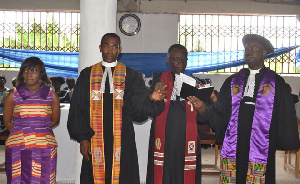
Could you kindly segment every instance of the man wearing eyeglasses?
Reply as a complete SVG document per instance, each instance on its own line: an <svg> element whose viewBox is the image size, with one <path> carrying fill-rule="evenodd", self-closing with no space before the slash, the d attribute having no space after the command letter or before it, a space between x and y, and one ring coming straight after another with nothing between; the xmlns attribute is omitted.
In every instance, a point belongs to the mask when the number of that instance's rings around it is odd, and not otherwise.
<svg viewBox="0 0 300 184"><path fill-rule="evenodd" d="M148 158L147 179L147 184L169 183L176 184L197 184L201 183L201 168L200 145L197 133L197 113L193 104L186 100L176 95L176 79L178 79L180 73L184 72L187 65L187 49L183 46L179 44L173 44L168 50L167 61L170 66L171 70L165 72L153 74L153 82L150 91L154 91L154 86L160 82L164 82L167 87L167 94L165 102L165 110L153 120L151 128L150 135Z"/></svg>

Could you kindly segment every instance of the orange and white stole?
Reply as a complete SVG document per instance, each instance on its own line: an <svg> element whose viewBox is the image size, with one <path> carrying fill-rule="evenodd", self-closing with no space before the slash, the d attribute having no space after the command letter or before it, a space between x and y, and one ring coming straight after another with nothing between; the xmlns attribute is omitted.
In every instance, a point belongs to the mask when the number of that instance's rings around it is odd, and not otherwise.
<svg viewBox="0 0 300 184"><path fill-rule="evenodd" d="M92 158L94 181L95 184L105 184L105 164L103 128L103 93L100 93L101 86L101 82L103 78L102 63L97 64L92 66L90 80L90 121L91 119L90 125L95 133L91 140L91 146ZM113 147L113 156L112 179L112 183L115 184L119 183L120 168L121 148L122 115L123 98L125 87L126 66L119 62L118 62L114 70L113 77L114 90L113 103L113 134L114 138Z"/></svg>

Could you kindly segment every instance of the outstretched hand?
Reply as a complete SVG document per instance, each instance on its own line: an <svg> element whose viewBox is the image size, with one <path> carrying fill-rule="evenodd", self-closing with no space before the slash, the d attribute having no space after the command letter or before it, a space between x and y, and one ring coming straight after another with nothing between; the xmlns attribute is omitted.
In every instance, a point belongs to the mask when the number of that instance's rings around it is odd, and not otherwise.
<svg viewBox="0 0 300 184"><path fill-rule="evenodd" d="M166 101L167 95L167 85L163 82L158 82L155 86L155 88L153 92L150 96L151 100L155 101L159 101L163 100Z"/></svg>

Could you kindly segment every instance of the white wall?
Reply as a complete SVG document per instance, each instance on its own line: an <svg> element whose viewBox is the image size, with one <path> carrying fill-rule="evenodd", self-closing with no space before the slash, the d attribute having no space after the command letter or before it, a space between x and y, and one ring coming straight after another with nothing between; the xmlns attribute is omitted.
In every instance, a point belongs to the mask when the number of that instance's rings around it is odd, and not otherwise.
<svg viewBox="0 0 300 184"><path fill-rule="evenodd" d="M131 36L127 36L120 32L119 27L119 21L122 15L126 13L117 13L117 34L121 37L122 45L122 53L157 53L166 52L170 45L177 43L178 33L178 22L179 16L176 14L146 14L134 13L141 19L141 28L139 32L135 35Z"/></svg>
<svg viewBox="0 0 300 184"><path fill-rule="evenodd" d="M290 85L292 89L292 93L298 95L300 95L300 77L298 74L298 77L288 76L282 76L285 80L286 83L290 84Z"/></svg>
<svg viewBox="0 0 300 184"><path fill-rule="evenodd" d="M11 84L12 78L13 78L17 76L19 71L12 71L0 70L0 74L5 76L6 80L6 82L5 86L11 89L12 87L12 82Z"/></svg>

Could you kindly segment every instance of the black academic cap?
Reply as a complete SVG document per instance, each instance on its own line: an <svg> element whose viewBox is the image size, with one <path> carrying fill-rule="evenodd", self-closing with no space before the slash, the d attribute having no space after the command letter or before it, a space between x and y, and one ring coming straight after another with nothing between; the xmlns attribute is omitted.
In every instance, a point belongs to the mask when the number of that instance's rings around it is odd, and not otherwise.
<svg viewBox="0 0 300 184"><path fill-rule="evenodd" d="M268 54L274 52L274 48L270 41L267 39L259 35L255 34L249 34L245 35L242 39L242 41L244 46L244 48L246 44L253 41L256 41L262 44L263 48L264 47Z"/></svg>
<svg viewBox="0 0 300 184"><path fill-rule="evenodd" d="M54 83L55 81L59 81L62 85L63 84L65 83L65 79L62 77L56 76L58 77L50 77L50 80Z"/></svg>

